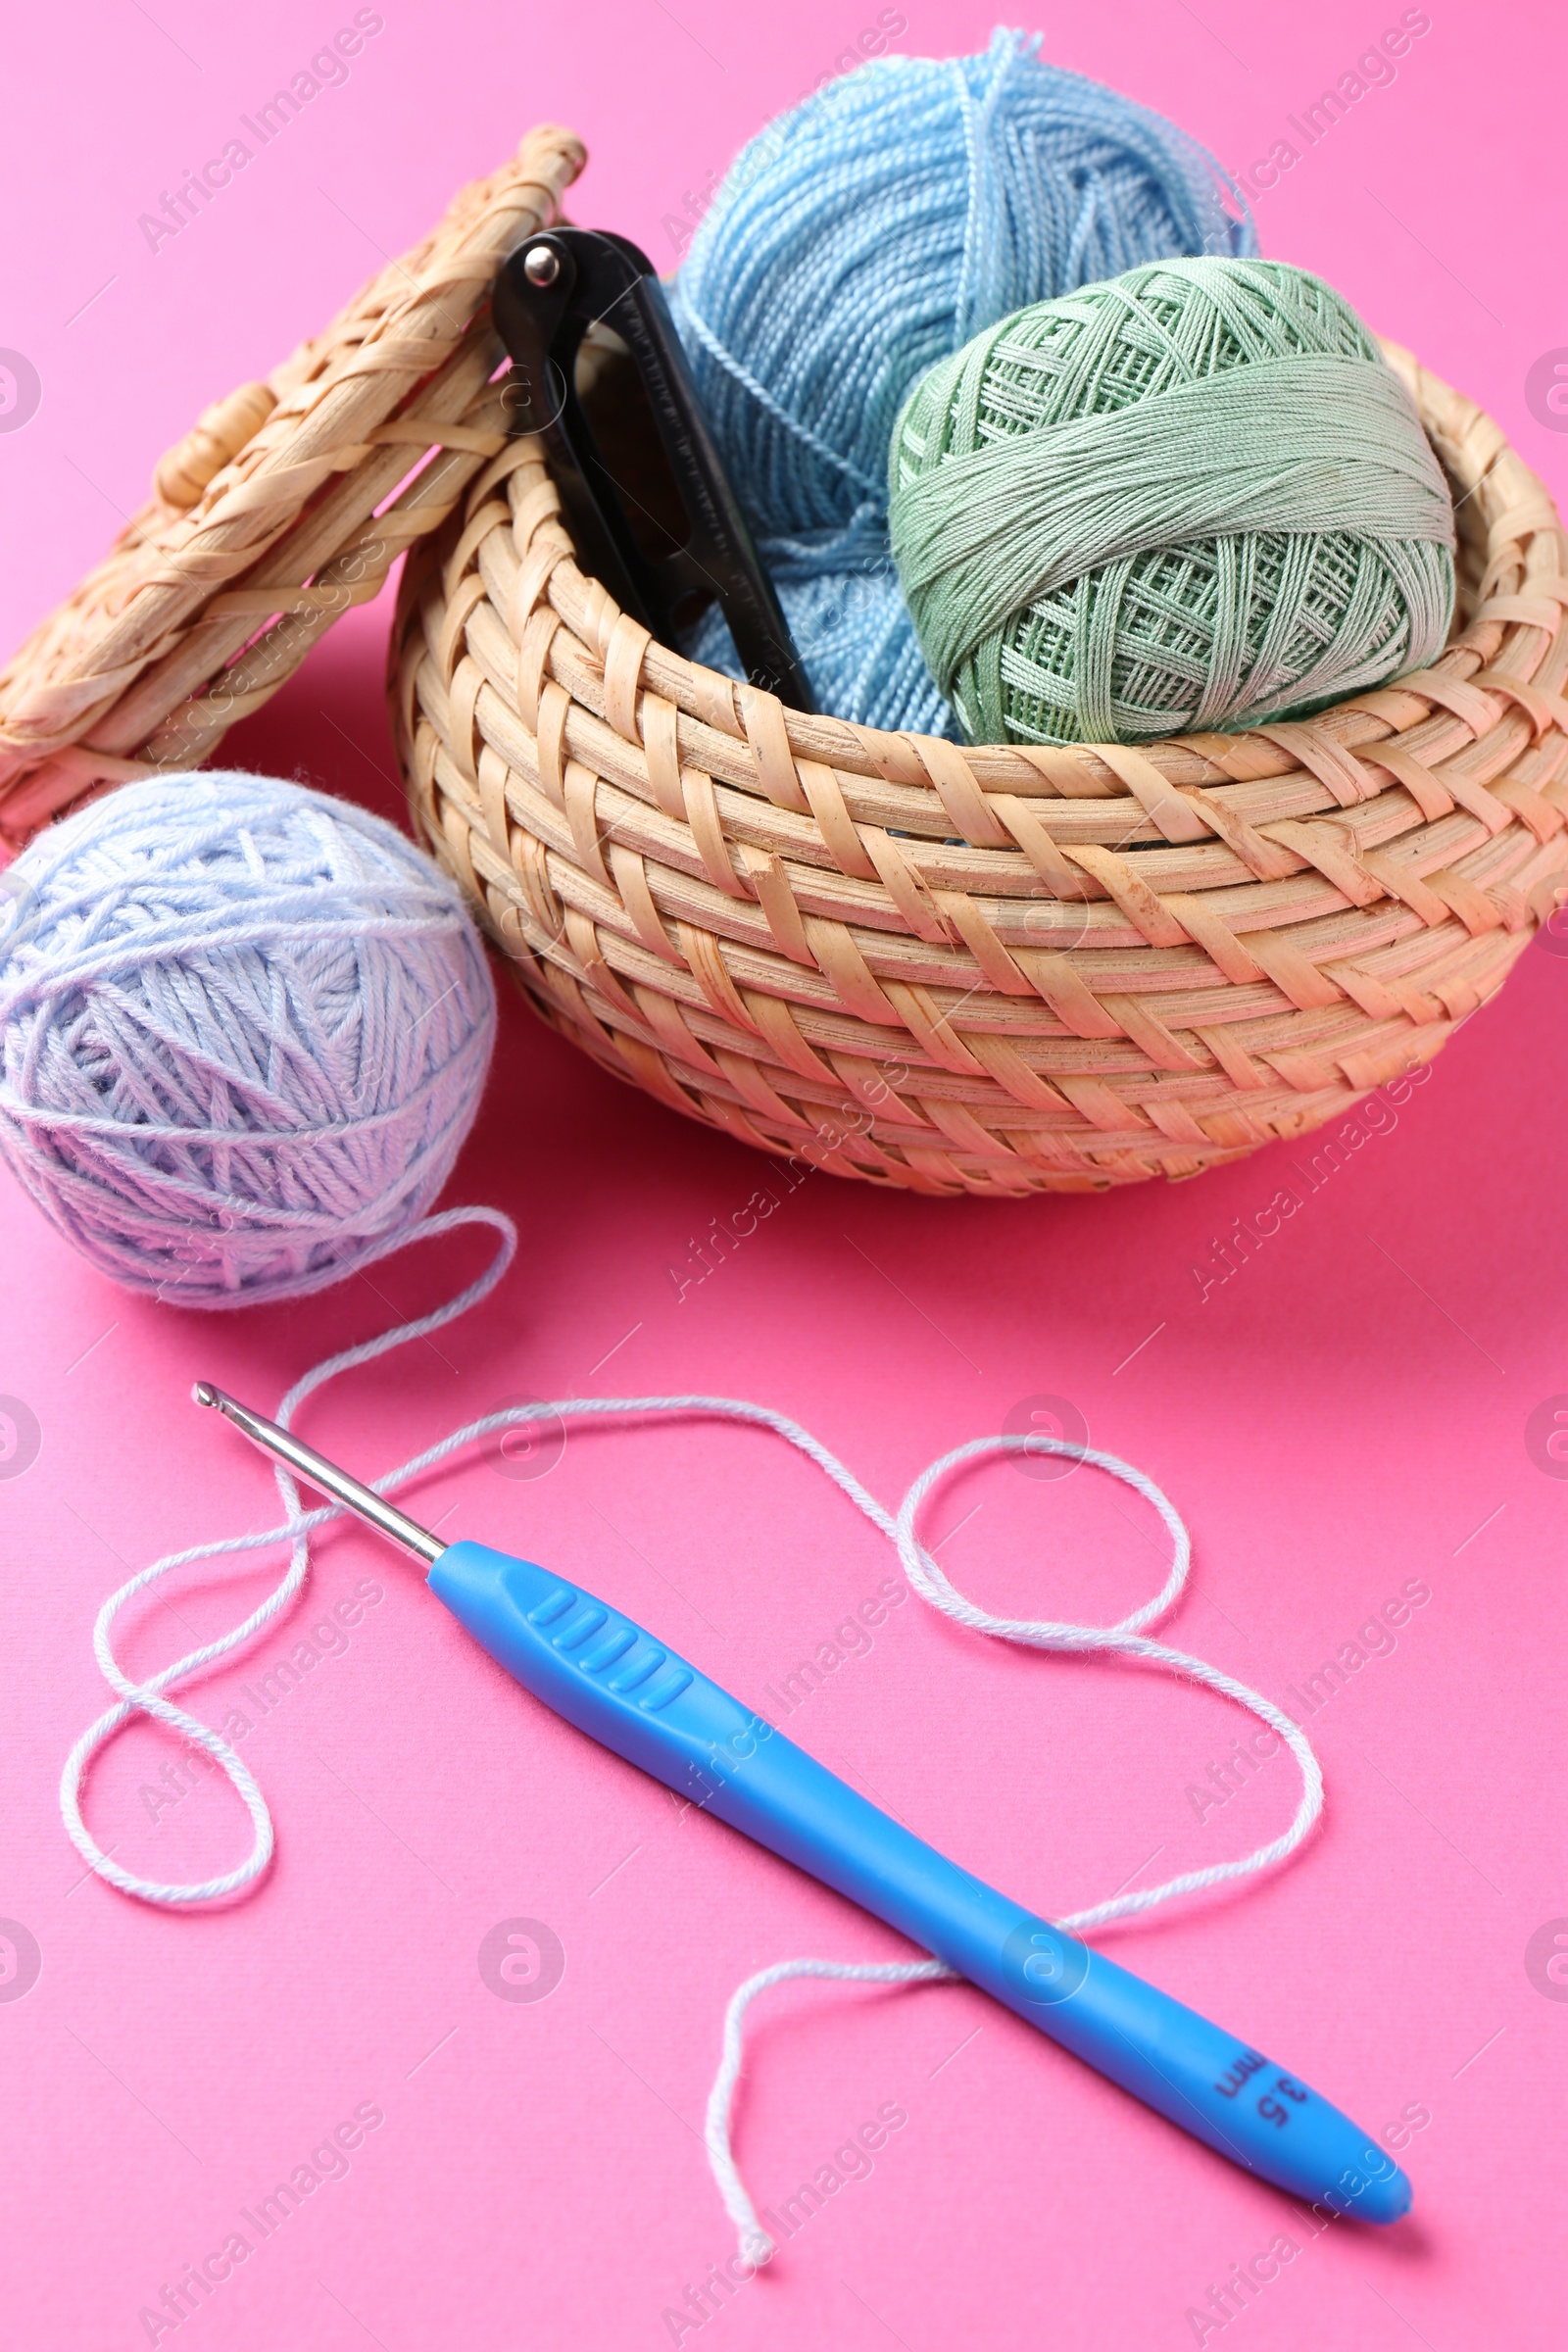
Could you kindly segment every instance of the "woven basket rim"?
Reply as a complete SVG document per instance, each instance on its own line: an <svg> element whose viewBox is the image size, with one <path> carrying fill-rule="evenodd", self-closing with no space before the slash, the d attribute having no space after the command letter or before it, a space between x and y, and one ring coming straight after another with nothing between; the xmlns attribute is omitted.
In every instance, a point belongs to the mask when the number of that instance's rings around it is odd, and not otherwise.
<svg viewBox="0 0 1568 2352"><path fill-rule="evenodd" d="M1463 510L1472 500L1488 545L1476 577L1461 578L1448 643L1428 670L1397 675L1381 688L1344 697L1304 721L1279 721L1224 731L1185 731L1127 744L953 743L915 730L881 730L829 712L804 712L742 681L691 660L648 633L642 665L645 685L710 726L748 743L773 719L769 706L778 705L791 757L926 785L954 749L986 786L1032 785L1036 781L1125 780L1143 758L1162 766L1173 783L1198 782L1219 767L1237 779L1250 768L1247 746L1274 746L1283 734L1295 760L1302 725L1330 729L1352 713L1352 731L1369 737L1379 730L1353 724L1376 708L1376 696L1436 683L1440 694L1452 656L1466 653L1467 635L1521 531L1561 532L1562 523L1548 488L1517 455L1491 415L1392 339L1378 337L1383 354L1409 393ZM606 613L631 627L597 580L578 566L564 515L557 518L568 543L551 575L550 596L564 619L590 648L606 634ZM1539 565L1530 592L1555 602L1558 617L1568 602L1568 580ZM1275 752L1265 748L1254 772L1280 772ZM1478 533L1461 531L1460 563L1475 550Z"/></svg>

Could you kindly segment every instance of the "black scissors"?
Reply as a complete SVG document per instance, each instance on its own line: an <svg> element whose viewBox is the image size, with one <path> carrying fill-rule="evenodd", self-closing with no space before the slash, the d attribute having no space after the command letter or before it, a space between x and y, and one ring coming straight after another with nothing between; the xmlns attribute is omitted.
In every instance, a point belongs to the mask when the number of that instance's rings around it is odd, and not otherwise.
<svg viewBox="0 0 1568 2352"><path fill-rule="evenodd" d="M584 564L632 616L665 644L709 602L717 598L748 678L802 711L815 707L785 618L697 402L690 369L661 283L646 254L619 234L564 226L525 239L504 262L494 289L494 318L514 365L507 394L515 431L543 436ZM591 346L603 360L597 392L579 382L578 353L591 329L600 329Z"/></svg>

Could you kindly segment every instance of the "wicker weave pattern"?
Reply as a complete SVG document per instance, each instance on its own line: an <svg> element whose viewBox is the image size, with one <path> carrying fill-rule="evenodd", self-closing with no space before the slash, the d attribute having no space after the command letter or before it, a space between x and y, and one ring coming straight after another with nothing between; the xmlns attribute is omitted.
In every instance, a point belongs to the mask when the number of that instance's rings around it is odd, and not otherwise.
<svg viewBox="0 0 1568 2352"><path fill-rule="evenodd" d="M471 485L466 507L408 565L394 643L393 715L417 815L432 846L469 890L543 1013L612 1071L752 1145L867 1180L927 1191L1011 1195L1191 1174L1343 1113L1359 1095L1424 1060L1499 986L1568 870L1567 546L1549 497L1478 408L1391 349L1458 492L1465 626L1436 666L1303 722L1139 747L969 749L801 715L661 646L577 568L538 443L515 441Z"/></svg>
<svg viewBox="0 0 1568 2352"><path fill-rule="evenodd" d="M103 562L0 672L0 842L16 848L60 810L109 785L155 769L199 765L233 723L270 698L345 608L376 596L396 557L447 517L474 472L504 445L506 418L489 378L504 355L487 319L487 294L500 259L523 236L551 220L584 154L571 133L547 125L530 134L511 166L464 191L437 231L371 281L329 327L262 384L248 385L212 409L156 469L154 493Z"/></svg>
<svg viewBox="0 0 1568 2352"><path fill-rule="evenodd" d="M1394 352L1459 496L1462 629L1434 667L1299 723L1128 747L971 748L801 715L655 643L577 568L538 444L511 438L484 292L500 257L550 215L583 158L571 134L545 128L270 380L220 403L159 469L159 493L110 557L0 676L0 838L19 843L65 805L153 765L193 764L287 676L344 605L373 595L396 552L410 547L393 644L393 711L417 818L548 1018L618 1075L751 1144L873 1183L999 1196L1189 1174L1342 1113L1358 1095L1430 1055L1504 977L1568 872L1568 547L1548 495L1479 409Z"/></svg>

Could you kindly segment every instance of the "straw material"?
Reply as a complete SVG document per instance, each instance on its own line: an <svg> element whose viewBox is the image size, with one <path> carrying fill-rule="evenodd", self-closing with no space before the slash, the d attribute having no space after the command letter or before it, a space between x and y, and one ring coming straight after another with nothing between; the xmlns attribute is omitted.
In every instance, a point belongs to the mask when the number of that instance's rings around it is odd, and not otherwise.
<svg viewBox="0 0 1568 2352"><path fill-rule="evenodd" d="M1568 878L1568 545L1548 495L1481 411L1390 346L1459 500L1459 631L1433 666L1303 721L1123 747L970 747L800 714L658 644L580 570L537 442L501 439L507 423L480 277L547 213L582 157L567 133L528 140L515 167L464 195L440 231L271 382L280 406L183 521L162 503L102 568L0 681L0 828L18 840L65 802L151 760L188 763L274 689L345 602L372 592L386 566L366 542L410 545L391 650L393 715L418 825L460 881L544 1016L617 1075L749 1144L876 1183L991 1197L1185 1176L1345 1113L1358 1096L1425 1061L1501 982ZM416 442L439 453L379 518ZM176 455L188 482L212 455L204 443ZM332 395L352 411L313 432ZM257 658L292 628L272 669Z"/></svg>
<svg viewBox="0 0 1568 2352"><path fill-rule="evenodd" d="M490 376L505 355L488 318L488 292L500 260L523 237L551 221L585 154L572 133L548 125L529 134L512 165L463 191L434 234L371 280L327 329L261 383L248 385L214 407L156 469L153 494L104 560L0 672L0 846L14 851L46 821L98 789L152 771L192 767L212 754L228 726L267 701L346 607L374 598L398 555L444 520L478 468L504 446L507 418Z"/></svg>

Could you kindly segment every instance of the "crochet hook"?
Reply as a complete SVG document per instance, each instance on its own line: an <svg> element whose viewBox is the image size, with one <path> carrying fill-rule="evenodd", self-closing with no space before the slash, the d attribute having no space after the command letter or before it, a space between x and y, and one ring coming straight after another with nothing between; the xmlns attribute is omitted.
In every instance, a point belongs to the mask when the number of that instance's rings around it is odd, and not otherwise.
<svg viewBox="0 0 1568 2352"><path fill-rule="evenodd" d="M1408 2177L1363 2131L1291 2073L1080 1940L984 1884L911 1834L622 1613L547 1569L462 1539L449 1544L293 1436L206 1382L197 1384L194 1400L220 1412L252 1441L426 1564L429 1589L490 1655L529 1692L592 1739L881 1919L1142 2101L1243 2169L1331 2212L1390 2224L1411 2207Z"/></svg>

